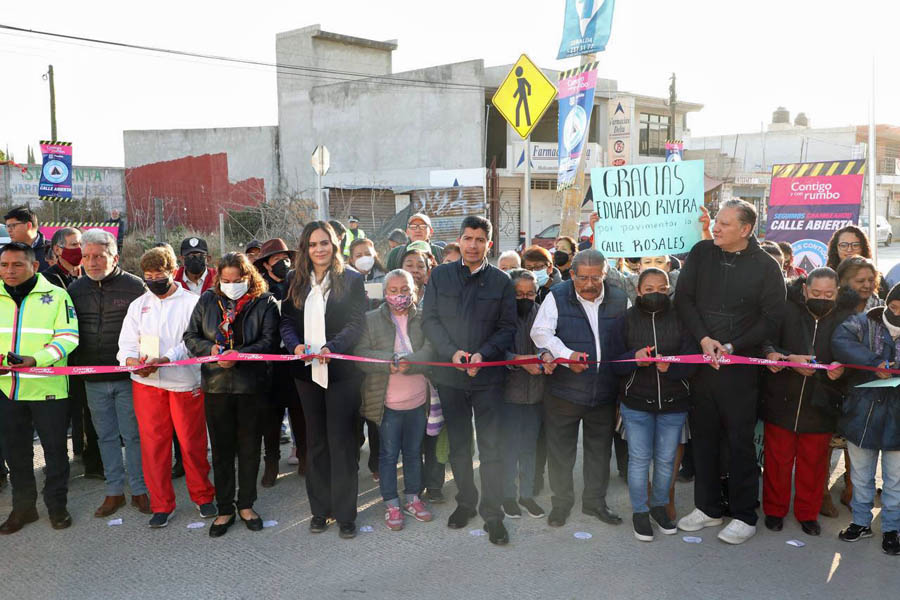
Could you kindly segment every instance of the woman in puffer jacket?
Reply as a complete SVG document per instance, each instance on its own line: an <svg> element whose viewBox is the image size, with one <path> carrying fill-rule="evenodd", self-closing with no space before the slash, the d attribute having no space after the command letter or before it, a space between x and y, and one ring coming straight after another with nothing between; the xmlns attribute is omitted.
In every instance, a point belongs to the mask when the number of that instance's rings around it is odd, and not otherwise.
<svg viewBox="0 0 900 600"><path fill-rule="evenodd" d="M872 536L871 525L875 494L875 473L880 450L883 481L882 512L883 552L893 555L900 555L900 540L897 535L900 528L900 390L896 387L857 387L862 384L875 383L892 377L891 373L852 369L848 376L848 386L837 431L846 437L851 461L850 473L853 484L851 507L854 521L838 535L841 540L851 542ZM900 355L900 285L896 285L888 294L886 306L873 308L866 312L849 317L835 332L832 338L832 350L836 359L844 364L896 368Z"/></svg>

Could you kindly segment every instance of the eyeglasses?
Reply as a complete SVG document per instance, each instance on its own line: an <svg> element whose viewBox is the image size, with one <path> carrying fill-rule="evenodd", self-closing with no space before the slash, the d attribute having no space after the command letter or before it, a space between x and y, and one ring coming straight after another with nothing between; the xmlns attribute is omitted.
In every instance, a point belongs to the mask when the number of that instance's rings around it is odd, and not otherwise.
<svg viewBox="0 0 900 600"><path fill-rule="evenodd" d="M17 226L22 225L26 225L26 223L20 222L11 222L6 224L7 229L9 230Z"/></svg>
<svg viewBox="0 0 900 600"><path fill-rule="evenodd" d="M580 283L586 283L589 281L596 284L600 283L604 280L604 276L591 276L575 275L574 278L576 280Z"/></svg>
<svg viewBox="0 0 900 600"><path fill-rule="evenodd" d="M423 224L419 224L415 225L408 225L408 229L412 231L424 231L428 229L428 226Z"/></svg>
<svg viewBox="0 0 900 600"><path fill-rule="evenodd" d="M842 250L850 250L848 249L859 250L862 246L862 242L842 242L838 244L838 248Z"/></svg>

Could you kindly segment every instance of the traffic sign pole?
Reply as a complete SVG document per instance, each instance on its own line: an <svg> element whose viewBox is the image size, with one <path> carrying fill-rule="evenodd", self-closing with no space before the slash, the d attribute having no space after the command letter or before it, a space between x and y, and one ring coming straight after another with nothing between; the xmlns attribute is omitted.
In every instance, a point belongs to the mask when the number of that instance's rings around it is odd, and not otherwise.
<svg viewBox="0 0 900 600"><path fill-rule="evenodd" d="M532 238L531 223L531 147L531 136L529 135L525 143L525 161L524 192L523 201L521 207L521 221L524 234L524 248L530 247Z"/></svg>

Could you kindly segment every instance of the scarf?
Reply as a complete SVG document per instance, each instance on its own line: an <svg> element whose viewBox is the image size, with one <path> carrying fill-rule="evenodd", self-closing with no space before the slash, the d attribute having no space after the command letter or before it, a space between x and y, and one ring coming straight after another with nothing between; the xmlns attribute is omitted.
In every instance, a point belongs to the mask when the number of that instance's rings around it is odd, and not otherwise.
<svg viewBox="0 0 900 600"><path fill-rule="evenodd" d="M308 346L308 352L314 354L319 352L326 343L325 316L326 302L330 286L330 272L325 275L321 283L316 281L315 273L311 273L310 289L304 304L303 316L304 326L304 344ZM328 365L320 363L318 358L306 363L311 364L313 381L323 388L328 389Z"/></svg>
<svg viewBox="0 0 900 600"><path fill-rule="evenodd" d="M216 344L223 349L234 349L234 334L232 326L241 310L247 305L252 298L247 293L235 302L217 294L217 302L222 316L222 320L217 328L216 337Z"/></svg>

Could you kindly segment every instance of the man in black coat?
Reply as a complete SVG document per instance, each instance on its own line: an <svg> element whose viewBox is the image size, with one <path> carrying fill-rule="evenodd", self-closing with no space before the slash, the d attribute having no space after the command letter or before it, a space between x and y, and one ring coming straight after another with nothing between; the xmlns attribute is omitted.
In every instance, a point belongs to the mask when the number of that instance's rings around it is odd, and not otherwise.
<svg viewBox="0 0 900 600"><path fill-rule="evenodd" d="M486 258L491 242L492 225L484 217L470 216L463 220L458 240L462 256L460 261L439 266L432 271L425 293L423 330L435 349L439 361L452 361L461 367L435 369L431 380L437 385L450 443L450 463L459 491L457 497L458 507L449 518L448 527L462 529L476 514L478 491L475 487L472 460L472 417L474 413L479 453L482 499L479 509L492 544L508 544L508 534L502 522L502 459L500 443L500 419L506 368L465 368L465 363L503 360L508 350L512 350L517 321L515 291L507 275L489 263Z"/></svg>
<svg viewBox="0 0 900 600"><path fill-rule="evenodd" d="M142 280L122 270L118 265L118 253L115 236L103 230L93 228L82 236L83 268L87 276L76 279L68 289L79 318L79 347L72 357L72 365L98 366L118 364L117 356L119 336L129 304L147 291ZM149 498L143 475L140 439L133 404L131 380L128 373L85 375L84 386L92 422L97 432L106 482L106 496L94 517L107 517L125 505L124 485L127 471L129 487L132 493L132 505L145 514L150 514ZM120 438L124 441L126 461L123 464Z"/></svg>
<svg viewBox="0 0 900 600"><path fill-rule="evenodd" d="M785 286L782 272L776 260L762 250L753 234L756 218L754 206L742 200L732 200L722 204L713 229L713 240L700 241L692 249L677 282L675 305L686 328L710 358L710 367L702 367L694 378L694 405L691 416L691 431L696 471L695 510L678 522L679 529L691 531L722 524L720 469L720 441L728 444L729 505L733 519L719 534L719 540L739 545L755 534L759 477L753 438L757 419L758 369L747 366L721 366L719 361L729 354L760 356L763 341L773 338L785 311Z"/></svg>

